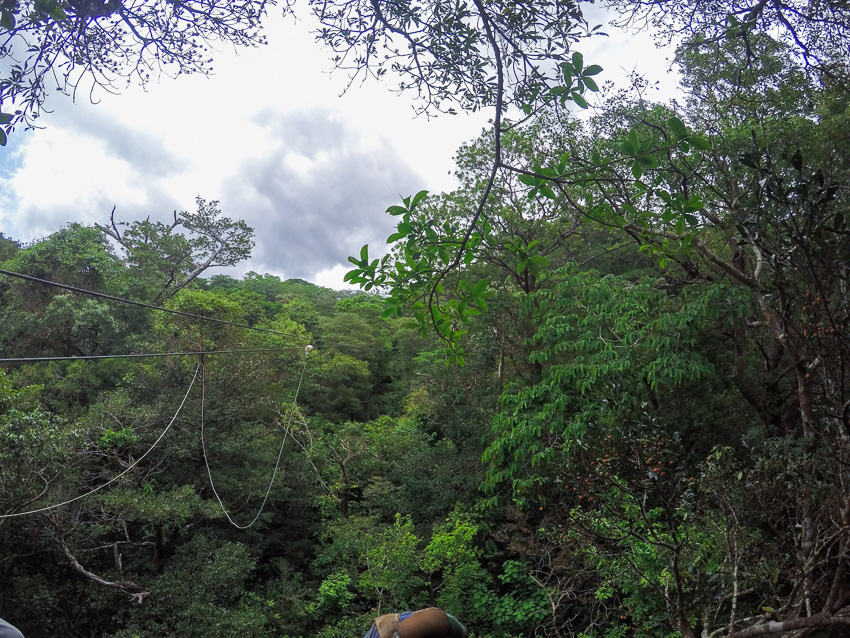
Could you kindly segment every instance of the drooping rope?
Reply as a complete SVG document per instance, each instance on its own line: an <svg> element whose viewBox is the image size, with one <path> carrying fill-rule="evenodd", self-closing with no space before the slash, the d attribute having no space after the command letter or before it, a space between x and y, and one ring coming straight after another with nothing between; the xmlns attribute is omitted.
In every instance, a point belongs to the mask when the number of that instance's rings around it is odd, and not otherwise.
<svg viewBox="0 0 850 638"><path fill-rule="evenodd" d="M285 444L290 430L289 426L293 415L297 409L297 400L303 379L312 346L308 345L305 349L305 358L298 384L289 413L289 417L284 427L284 433L272 475L262 502L254 518L247 525L241 525L235 522L228 512L216 488L210 466L205 441L205 420L204 416L205 396L205 364L202 356L201 365L201 433L202 451L212 491L228 521L235 527L241 530L249 528L257 521L264 509L272 488L280 463Z"/></svg>
<svg viewBox="0 0 850 638"><path fill-rule="evenodd" d="M147 456L160 443L176 420L182 409L187 399L201 368L201 363L196 368L193 378L177 410L166 427L149 449L123 471L105 483L84 494L54 505L27 511L0 515L0 519L4 519L29 515L48 511L59 508L87 497L110 485L125 475Z"/></svg>

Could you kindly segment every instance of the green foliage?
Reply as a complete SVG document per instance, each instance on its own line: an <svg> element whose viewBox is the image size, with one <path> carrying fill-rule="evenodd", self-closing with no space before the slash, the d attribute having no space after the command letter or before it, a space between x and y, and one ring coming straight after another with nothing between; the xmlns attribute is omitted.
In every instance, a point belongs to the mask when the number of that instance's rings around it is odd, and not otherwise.
<svg viewBox="0 0 850 638"><path fill-rule="evenodd" d="M20 243L8 237L4 236L2 232L0 232L0 262L3 262L14 257L17 252L21 249Z"/></svg>
<svg viewBox="0 0 850 638"><path fill-rule="evenodd" d="M40 517L0 518L0 592L6 608L33 610L23 621L27 635L268 635L346 637L363 633L375 614L437 604L456 614L481 636L580 635L586 638L750 636L791 618L804 633L828 632L846 616L848 442L846 416L850 373L847 205L850 123L842 60L808 60L831 72L818 80L796 62L770 7L722 8L722 25L679 49L686 95L674 108L647 103L640 79L633 93L605 88L591 117L575 121L561 107L569 101L585 107L601 70L565 45L580 25L577 11L550 4L328 3L313 6L325 23L321 35L357 72L394 64L406 84L429 95L428 108L495 106L498 127L460 149L457 191L436 196L420 192L387 211L398 220L389 255L375 260L364 246L346 279L371 290L369 295L340 292L270 275L196 277L207 265L248 253L251 231L200 199L198 213L175 218L187 232L143 221L96 230L73 225L27 248L2 244L6 267L102 290L164 300L174 309L274 330L274 334L125 308L8 279L0 287L0 345L9 353L270 349L274 352L205 355L203 405L197 385L167 432L198 362L182 358L13 365L0 375L0 515L72 499L125 472L104 489ZM225 506L240 523L264 507L254 526L239 532L228 525L210 482ZM707 5L685 9L702 26L716 11ZM804 16L789 21L803 39L813 35ZM529 117L505 122L508 101ZM656 9L676 19L682 7L669 3ZM118 255L104 241L104 233L124 245ZM265 489L279 459L280 470L266 500Z"/></svg>
<svg viewBox="0 0 850 638"><path fill-rule="evenodd" d="M473 111L498 104L531 105L535 108L553 101L551 90L562 79L554 72L546 73L538 62L544 60L563 60L586 78L593 76L593 68L582 69L581 55L570 54L572 43L585 28L578 5L544 1L523 7L505 2L487 4L460 2L449 5L425 1L393 5L376 5L368 2L323 4L312 7L321 25L320 38L334 51L336 67L351 71L353 78L362 73L382 77L389 68L398 76L400 90L412 90L424 103L420 109L454 113L454 105ZM581 89L574 85L570 95L580 95Z"/></svg>
<svg viewBox="0 0 850 638"><path fill-rule="evenodd" d="M405 199L404 206L392 206L386 211L392 215L401 217L396 232L388 238L388 244L404 240L399 257L387 256L369 261L368 246L363 246L359 259L349 256L349 261L357 267L346 274L345 280L351 283L361 284L366 292L375 287L391 286L391 294L385 301L384 318L401 317L403 311L411 312L423 335L432 327L443 340L456 351L452 359L462 364L462 354L458 349L459 340L467 331L459 326L487 309L488 283L485 279L473 281L462 278L453 286L451 295L443 298L443 303L432 303L434 292L441 295L446 292L440 273L444 273L462 263L468 265L483 236L476 231L465 237L461 236L459 225L446 222L440 226L430 219L419 214L419 208L428 195L425 190ZM436 277L436 283L431 287L432 277Z"/></svg>
<svg viewBox="0 0 850 638"><path fill-rule="evenodd" d="M169 566L156 580L152 588L155 599L148 604L136 608L126 629L114 634L114 638L119 638L156 633L174 633L184 636L211 636L222 637L240 635L267 636L272 635L266 629L266 610L256 604L246 588L247 582L256 565L245 546L239 543L215 541L204 535L197 535L176 553Z"/></svg>
<svg viewBox="0 0 850 638"><path fill-rule="evenodd" d="M580 444L588 429L631 418L645 405L658 401L658 396L673 393L715 374L715 367L699 352L711 325L727 326L746 308L738 290L719 285L684 291L679 297L671 297L658 280L644 279L635 284L624 278L563 269L556 287L539 293L534 303L539 319L530 359L544 366L540 382L502 394L502 409L494 424L495 439L483 456L491 467L487 483L490 490L503 481L512 482L514 497L526 503L525 494L543 481L553 480L551 463Z"/></svg>
<svg viewBox="0 0 850 638"><path fill-rule="evenodd" d="M492 608L493 620L496 626L510 633L521 632L528 627L536 625L545 618L547 602L545 594L532 580L529 576L525 565L518 561L512 560L505 562L502 573L498 576L500 581L512 587L512 591L501 596Z"/></svg>
<svg viewBox="0 0 850 638"><path fill-rule="evenodd" d="M349 588L351 584L351 579L349 575L343 572L338 572L332 574L319 585L317 601L309 605L308 609L311 613L327 615L329 611L333 611L339 608L346 608L352 601L355 595Z"/></svg>
<svg viewBox="0 0 850 638"><path fill-rule="evenodd" d="M358 580L357 586L360 591L377 601L378 613L382 609L403 609L413 607L415 591L421 586L416 570L418 563L417 539L413 531L413 525L410 517L396 516L392 525L380 525L366 537L360 551L360 557L365 567Z"/></svg>
<svg viewBox="0 0 850 638"><path fill-rule="evenodd" d="M104 281L114 279L122 270L112 250L102 235L97 229L72 223L47 238L16 253L11 260L4 262L4 269L41 278L90 289L104 290ZM44 288L33 288L31 284L16 283L15 287L27 286L34 296L45 297Z"/></svg>
<svg viewBox="0 0 850 638"><path fill-rule="evenodd" d="M47 494L54 498L63 496L64 490L55 480L58 474L71 469L76 461L73 454L80 443L81 433L60 416L49 412L40 405L43 386L28 386L14 390L7 376L0 371L0 464L4 471L0 474L0 493L3 502L1 513L11 513L27 509L31 502Z"/></svg>
<svg viewBox="0 0 850 638"><path fill-rule="evenodd" d="M408 609L435 604L482 629L489 628L501 635L508 635L534 625L545 615L546 597L527 575L524 567L518 562L507 562L498 588L485 566L483 553L475 541L480 529L469 516L457 510L435 528L427 545L416 536L411 517L396 514L391 524L367 518L348 518L337 521L329 527L331 544L326 545L319 557L320 565L346 565L348 570L332 572L320 585L318 601L310 607L317 613L335 601L355 602L348 586L353 583L370 604L374 616L392 609Z"/></svg>
<svg viewBox="0 0 850 638"><path fill-rule="evenodd" d="M158 304L186 287L208 268L232 266L249 257L253 246L253 229L243 221L222 216L218 201L207 201L197 196L197 212L175 212L173 223L169 224L147 220L128 223L115 221L114 212L109 226L96 226L100 231L117 242L123 251L123 261L134 270L135 276L127 282L127 288L134 297ZM174 232L181 226L185 232Z"/></svg>
<svg viewBox="0 0 850 638"><path fill-rule="evenodd" d="M422 565L432 585L439 584L436 605L458 617L463 618L474 626L492 620L492 610L497 598L492 588L492 578L482 564L482 552L474 542L479 530L469 517L454 511L444 523L435 529L430 541L423 551Z"/></svg>
<svg viewBox="0 0 850 638"><path fill-rule="evenodd" d="M342 353L331 351L320 352L311 354L311 363L305 375L304 386L305 404L318 415L335 421L360 420L369 414L365 398L371 394L372 383L367 362Z"/></svg>

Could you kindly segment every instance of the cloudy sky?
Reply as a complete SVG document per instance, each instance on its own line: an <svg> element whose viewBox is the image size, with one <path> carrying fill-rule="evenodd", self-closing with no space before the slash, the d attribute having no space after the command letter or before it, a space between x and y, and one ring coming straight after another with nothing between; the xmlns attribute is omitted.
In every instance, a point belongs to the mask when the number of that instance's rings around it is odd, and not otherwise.
<svg viewBox="0 0 850 638"><path fill-rule="evenodd" d="M347 78L341 73L331 74L328 52L313 40L310 20L271 15L267 25L269 45L256 49L223 49L216 54L213 77L160 78L145 90L132 86L117 96L99 92L93 105L85 94L74 100L54 95L37 131L16 131L0 154L0 233L26 242L49 234L69 222L106 223L114 205L117 220L152 219L169 220L174 210L194 210L196 196L218 201L226 216L247 221L257 231L253 259L228 273L236 277L250 270L303 279L340 289L349 254L356 254L365 242L379 248L392 231L393 220L383 212L402 197L424 189L434 192L452 189L453 155L460 144L477 136L493 114L415 117L410 96L391 93L391 86L372 82L355 86L343 95ZM612 37L586 41L579 46L587 61L605 67L603 78L619 81L636 68L669 92L676 86L663 53L656 50L647 36L635 36L608 29Z"/></svg>

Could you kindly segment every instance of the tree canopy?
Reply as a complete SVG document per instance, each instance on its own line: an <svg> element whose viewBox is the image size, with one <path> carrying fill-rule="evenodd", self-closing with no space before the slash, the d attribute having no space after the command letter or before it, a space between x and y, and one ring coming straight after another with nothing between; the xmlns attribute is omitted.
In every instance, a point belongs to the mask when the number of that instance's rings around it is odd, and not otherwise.
<svg viewBox="0 0 850 638"><path fill-rule="evenodd" d="M1 238L0 343L9 356L0 375L0 612L31 635L349 636L363 632L380 612L436 604L461 617L478 637L717 638L840 636L850 624L850 385L850 232L848 226L850 96L843 80L847 49L827 49L844 31L842 6L825 5L822 19L790 3L723 5L614 4L628 17L655 16L684 38L677 50L683 95L672 103L651 103L637 85L618 88L597 84L601 70L570 47L583 26L579 8L547 3L387 3L313 2L340 66L359 74L393 68L427 108L492 108L494 127L458 150L455 191L411 194L386 212L399 221L383 258L363 246L347 278L369 290L354 295L257 272L240 278L196 272L217 261L235 263L251 250L251 230L204 200L169 226L142 221L67 227L31 246ZM59 291L31 278L65 282ZM577 118L568 103L593 109ZM147 303L130 306L105 294Z"/></svg>
<svg viewBox="0 0 850 638"><path fill-rule="evenodd" d="M2 122L7 132L20 122L30 127L42 113L45 100L54 89L67 94L90 93L98 87L116 91L131 80L144 85L164 72L175 75L212 72L209 43L224 42L242 46L255 46L265 42L260 28L269 4L264 0L236 2L230 0L162 2L111 0L11 0L0 7L0 54L3 70L0 74L0 107L3 111Z"/></svg>

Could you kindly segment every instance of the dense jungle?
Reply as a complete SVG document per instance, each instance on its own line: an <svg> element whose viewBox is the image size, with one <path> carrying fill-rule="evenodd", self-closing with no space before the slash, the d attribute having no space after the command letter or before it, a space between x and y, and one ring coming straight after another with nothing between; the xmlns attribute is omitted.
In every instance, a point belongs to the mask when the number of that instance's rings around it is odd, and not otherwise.
<svg viewBox="0 0 850 638"><path fill-rule="evenodd" d="M266 636L354 638L383 612L437 605L459 617L476 637L665 638L850 635L850 104L845 5L766 2L727 7L706 3L634 3L622 0L620 11L684 37L675 54L683 89L677 101L657 103L641 77L625 88L605 84L603 70L570 51L548 72L527 48L543 44L545 11L565 12L551 3L471 3L465 19L494 51L496 73L414 37L405 68L437 107L466 82L461 108L496 106L494 127L458 150L456 191L412 194L386 212L399 220L387 246L360 249L346 279L362 289L337 291L269 274L222 275L250 254L254 231L217 202L198 198L196 211L175 213L173 223L108 218L94 227L73 223L31 244L0 235L0 614L30 637L201 637ZM328 43L339 50L371 52L380 38L343 28L357 3L325 3ZM388 37L414 33L402 9L451 3L365 3L373 18L355 18ZM455 22L440 13L423 36L438 42Z"/></svg>

